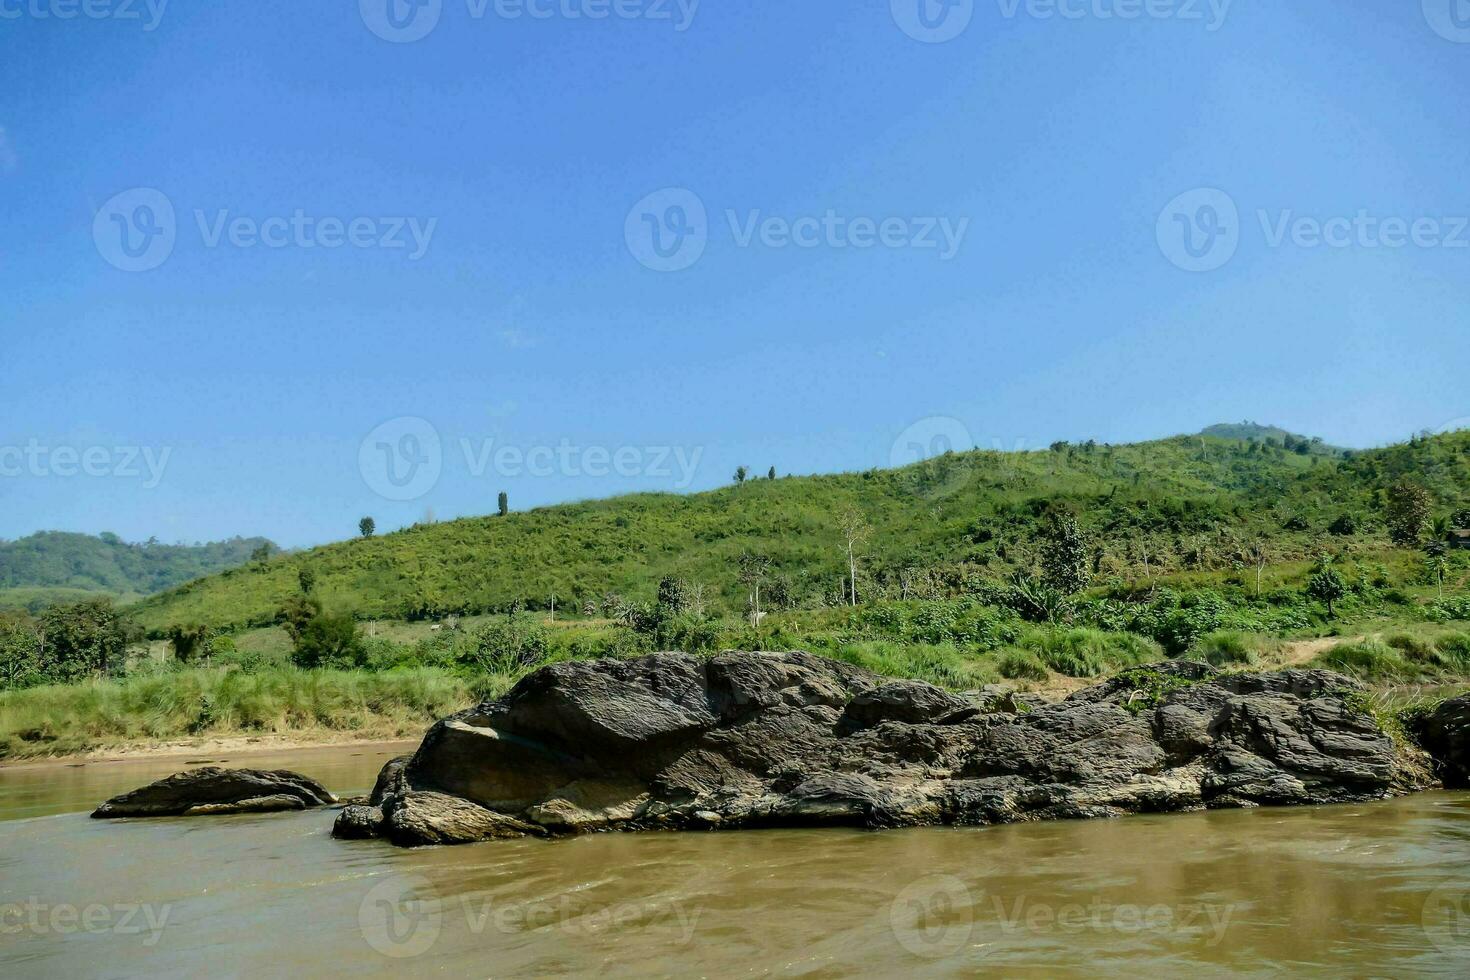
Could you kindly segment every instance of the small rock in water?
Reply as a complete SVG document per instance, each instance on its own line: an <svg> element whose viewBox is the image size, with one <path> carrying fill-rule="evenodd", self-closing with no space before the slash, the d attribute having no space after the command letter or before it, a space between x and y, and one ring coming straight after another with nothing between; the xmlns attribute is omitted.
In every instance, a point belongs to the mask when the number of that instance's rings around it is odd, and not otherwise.
<svg viewBox="0 0 1470 980"><path fill-rule="evenodd" d="M208 767L179 773L109 800L97 808L91 815L96 818L185 816L299 810L336 803L336 798L318 782L295 772Z"/></svg>

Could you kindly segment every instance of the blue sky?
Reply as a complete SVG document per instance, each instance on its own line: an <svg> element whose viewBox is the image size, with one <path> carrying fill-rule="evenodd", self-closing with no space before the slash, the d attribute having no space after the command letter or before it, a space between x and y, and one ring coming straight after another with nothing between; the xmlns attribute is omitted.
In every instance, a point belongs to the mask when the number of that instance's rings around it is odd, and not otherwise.
<svg viewBox="0 0 1470 980"><path fill-rule="evenodd" d="M950 443L1030 449L1060 438L1134 441L1252 417L1352 445L1380 444L1470 417L1470 241L1464 89L1470 77L1470 4L1141 0L923 1L804 3L620 0L436 0L387 15L385 0L197 4L92 0L94 16L65 17L67 0L0 0L0 322L6 371L0 402L0 537L58 528L187 541L262 533L292 547L346 537L365 513L385 527L492 511L502 489L516 508L627 491L701 489L727 482L737 464L805 473L883 466Z"/></svg>

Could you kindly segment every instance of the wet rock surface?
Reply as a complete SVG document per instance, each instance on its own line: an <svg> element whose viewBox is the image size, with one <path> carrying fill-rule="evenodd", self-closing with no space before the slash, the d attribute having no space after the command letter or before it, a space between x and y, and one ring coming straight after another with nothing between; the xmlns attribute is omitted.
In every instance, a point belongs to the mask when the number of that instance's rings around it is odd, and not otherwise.
<svg viewBox="0 0 1470 980"><path fill-rule="evenodd" d="M530 675L506 695L435 724L415 755L386 765L368 805L344 809L333 832L339 837L381 837L405 846L616 830L741 828L783 825L847 825L874 828L940 824L987 824L1213 808L1359 801L1397 795L1426 781L1368 713L1353 706L1356 684L1341 675L1314 670L1223 676L1206 665L1176 662L1131 671L1060 701L1027 709L1023 701L981 692L965 697L920 682L888 680L847 664L804 653L728 653L708 658L668 652L630 660L555 664Z"/></svg>
<svg viewBox="0 0 1470 980"><path fill-rule="evenodd" d="M95 818L184 816L300 810L336 803L336 797L314 780L294 772L207 767L175 774L133 791L113 798L99 806L91 815Z"/></svg>
<svg viewBox="0 0 1470 980"><path fill-rule="evenodd" d="M1447 789L1470 789L1470 693L1445 701L1419 723L1416 734L1421 743L1434 759L1436 772Z"/></svg>

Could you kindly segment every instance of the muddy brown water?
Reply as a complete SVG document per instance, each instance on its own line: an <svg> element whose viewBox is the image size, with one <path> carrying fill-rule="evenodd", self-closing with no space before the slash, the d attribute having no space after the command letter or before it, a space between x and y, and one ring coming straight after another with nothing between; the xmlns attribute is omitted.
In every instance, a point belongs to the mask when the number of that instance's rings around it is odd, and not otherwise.
<svg viewBox="0 0 1470 980"><path fill-rule="evenodd" d="M1384 803L1286 810L1237 811L974 829L930 829L875 833L836 829L684 834L608 834L554 842L529 840L416 851L330 839L331 812L140 821L92 821L85 813L101 799L184 767L182 759L154 760L0 770L0 977L469 976L974 976L1304 975L1459 976L1470 974L1470 794L1434 793ZM227 758L227 764L297 768L344 794L364 792L393 748L348 746Z"/></svg>

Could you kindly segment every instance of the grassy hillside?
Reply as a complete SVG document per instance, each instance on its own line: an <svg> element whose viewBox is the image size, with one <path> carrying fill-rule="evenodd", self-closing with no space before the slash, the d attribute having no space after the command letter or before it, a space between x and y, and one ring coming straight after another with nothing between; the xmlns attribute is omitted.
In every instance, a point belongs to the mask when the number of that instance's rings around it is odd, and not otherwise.
<svg viewBox="0 0 1470 980"><path fill-rule="evenodd" d="M544 609L554 594L562 610L573 610L610 592L651 601L659 578L671 573L703 587L713 611L741 611L745 600L735 563L743 551L771 557L773 604L808 608L838 601L845 572L838 515L855 508L871 526L860 567L864 596L922 594L971 575L1002 576L1032 567L1037 527L1051 508L1074 512L1093 541L1097 583L1126 583L1158 574L1248 568L1260 548L1272 562L1304 559L1327 549L1369 552L1387 547L1382 516L1385 488L1406 476L1428 488L1443 519L1470 506L1470 433L1462 432L1371 451L1344 452L1266 438L1231 438L1204 434L1126 446L1058 444L1045 452L951 454L901 470L755 481L693 496L639 495L431 525L249 564L148 598L131 609L140 623L154 633L183 622L233 629L271 624L297 587L300 568L313 570L319 597L362 618L413 619L508 610L518 603Z"/></svg>
<svg viewBox="0 0 1470 980"><path fill-rule="evenodd" d="M60 532L41 532L13 542L0 541L0 608L37 608L52 601L74 599L87 594L103 593L125 599L146 595L247 563L256 549L273 544L262 538L236 538L226 541L196 545L130 544L109 533L98 536Z"/></svg>

